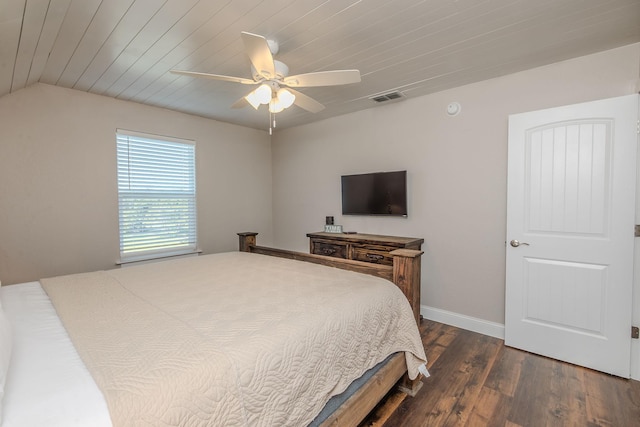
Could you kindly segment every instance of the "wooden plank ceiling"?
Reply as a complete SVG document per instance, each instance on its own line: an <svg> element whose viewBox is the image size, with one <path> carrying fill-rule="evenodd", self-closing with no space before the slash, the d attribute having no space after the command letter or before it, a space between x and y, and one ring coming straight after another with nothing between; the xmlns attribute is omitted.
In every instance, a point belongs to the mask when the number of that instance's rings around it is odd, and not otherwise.
<svg viewBox="0 0 640 427"><path fill-rule="evenodd" d="M338 69L360 69L363 82L345 86L300 89L327 107L315 115L294 106L279 115L278 127L288 127L376 106L371 97L397 90L409 98L640 41L640 0L240 0L1 0L0 5L0 97L39 82L152 105L260 129L268 128L268 113L263 105L257 112L251 108L231 109L231 105L253 88L239 84L180 76L168 72L173 68L251 78L250 65L239 34L245 30L277 41L281 48L276 58L288 65L292 74Z"/></svg>

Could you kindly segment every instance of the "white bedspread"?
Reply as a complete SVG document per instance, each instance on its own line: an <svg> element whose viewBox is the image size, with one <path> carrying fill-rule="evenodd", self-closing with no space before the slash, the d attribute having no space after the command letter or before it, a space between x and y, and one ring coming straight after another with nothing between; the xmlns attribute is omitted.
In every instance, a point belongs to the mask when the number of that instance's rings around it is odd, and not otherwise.
<svg viewBox="0 0 640 427"><path fill-rule="evenodd" d="M103 396L75 350L48 297L37 281L18 285L0 287L0 298L13 330L13 350L3 404L3 414L2 427L112 427L107 406Z"/></svg>

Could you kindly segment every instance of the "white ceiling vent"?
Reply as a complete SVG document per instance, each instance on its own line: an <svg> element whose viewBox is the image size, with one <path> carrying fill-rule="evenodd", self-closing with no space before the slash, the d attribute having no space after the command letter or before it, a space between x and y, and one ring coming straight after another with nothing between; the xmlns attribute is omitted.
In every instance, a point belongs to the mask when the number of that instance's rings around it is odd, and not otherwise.
<svg viewBox="0 0 640 427"><path fill-rule="evenodd" d="M390 92L385 94L377 95L370 98L371 99L376 102L379 103L395 100L398 100L404 98L404 96L401 92L395 91L394 92Z"/></svg>

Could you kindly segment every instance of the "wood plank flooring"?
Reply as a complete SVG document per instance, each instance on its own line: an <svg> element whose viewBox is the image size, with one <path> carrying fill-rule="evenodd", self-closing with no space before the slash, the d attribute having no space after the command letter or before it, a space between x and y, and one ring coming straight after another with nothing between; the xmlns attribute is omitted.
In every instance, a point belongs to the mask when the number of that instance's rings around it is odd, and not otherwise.
<svg viewBox="0 0 640 427"><path fill-rule="evenodd" d="M640 382L623 379L504 346L501 340L423 319L420 328L428 359L428 366L431 376L424 381L424 386L413 399L398 392L391 392L384 401L361 426L394 427L431 426L507 426L511 427L566 426L640 426Z"/></svg>

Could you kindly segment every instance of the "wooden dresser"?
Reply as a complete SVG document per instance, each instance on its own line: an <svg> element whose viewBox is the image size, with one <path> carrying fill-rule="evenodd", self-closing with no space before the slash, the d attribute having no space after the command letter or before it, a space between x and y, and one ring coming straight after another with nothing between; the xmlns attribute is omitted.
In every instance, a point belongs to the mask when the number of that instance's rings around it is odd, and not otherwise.
<svg viewBox="0 0 640 427"><path fill-rule="evenodd" d="M387 265L393 265L393 257L388 253L397 249L409 249L420 250L424 239L418 238L363 234L353 234L337 233L317 232L306 234L310 239L310 253L340 258Z"/></svg>

